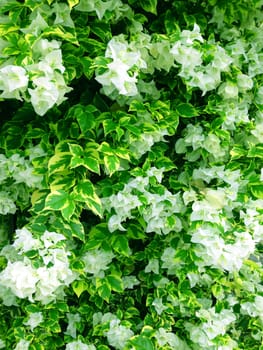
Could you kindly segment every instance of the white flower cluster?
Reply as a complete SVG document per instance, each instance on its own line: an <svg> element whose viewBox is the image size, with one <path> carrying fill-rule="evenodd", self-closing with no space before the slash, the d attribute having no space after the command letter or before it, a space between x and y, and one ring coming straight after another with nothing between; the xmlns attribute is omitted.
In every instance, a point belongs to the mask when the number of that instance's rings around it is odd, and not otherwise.
<svg viewBox="0 0 263 350"><path fill-rule="evenodd" d="M5 343L1 338L0 340L0 349L2 349L6 348Z"/></svg>
<svg viewBox="0 0 263 350"><path fill-rule="evenodd" d="M169 345L170 349L190 350L189 346L182 340L173 332L169 332L164 328L161 327L156 331L155 335L154 335L156 339L158 344L161 348L165 346Z"/></svg>
<svg viewBox="0 0 263 350"><path fill-rule="evenodd" d="M251 317L259 317L262 323L263 321L263 296L259 295L256 295L253 302L246 302L241 304L241 313L247 315L248 315Z"/></svg>
<svg viewBox="0 0 263 350"><path fill-rule="evenodd" d="M43 317L42 312L31 312L28 319L25 323L24 321L24 325L28 326L32 332L40 323L44 322L43 321Z"/></svg>
<svg viewBox="0 0 263 350"><path fill-rule="evenodd" d="M204 149L210 154L208 158L212 161L223 161L227 155L228 147L222 145L220 138L216 134L210 133L206 136L202 127L202 126L189 123L182 133L184 137L177 140L175 147L176 153L181 154L186 153L186 159L191 162L193 162L199 159L201 155L201 150ZM189 147L193 148L189 151Z"/></svg>
<svg viewBox="0 0 263 350"><path fill-rule="evenodd" d="M66 331L64 333L69 335L73 338L76 338L77 334L77 324L81 321L81 317L80 314L76 313L76 314L71 313L67 313L68 326L67 327Z"/></svg>
<svg viewBox="0 0 263 350"><path fill-rule="evenodd" d="M223 167L225 166L216 166L209 168L205 168L201 167L197 169L194 169L192 177L192 184L199 188L199 194L192 189L183 193L183 198L186 205L191 202L193 202L192 207L192 212L190 217L191 221L200 221L221 223L225 222L226 217L231 217L234 207L240 205L236 202L237 200L238 192L245 183L245 181L241 180L241 175L240 170L232 171ZM205 182L208 184L215 178L218 184L217 189L206 187ZM201 193L204 199L197 200ZM223 209L226 216L222 217Z"/></svg>
<svg viewBox="0 0 263 350"><path fill-rule="evenodd" d="M255 240L255 242L262 242L263 240L263 225L262 221L263 217L261 212L260 212L263 207L263 200L261 199L255 200L249 199L245 206L245 207L240 210L240 218L243 219L245 225L248 230L253 233L253 236Z"/></svg>
<svg viewBox="0 0 263 350"><path fill-rule="evenodd" d="M198 260L194 263L199 267L210 266L231 272L238 272L242 266L244 259L248 258L255 251L255 243L251 236L248 232L234 232L235 242L230 244L226 243L220 235L219 229L215 226L209 225L202 225L195 230L192 235L191 241L197 245L195 248L195 254L202 260Z"/></svg>
<svg viewBox="0 0 263 350"><path fill-rule="evenodd" d="M16 350L27 350L29 349L30 341L24 340L26 339L21 339L17 344L15 348L13 349Z"/></svg>
<svg viewBox="0 0 263 350"><path fill-rule="evenodd" d="M119 94L127 96L133 96L137 95L138 91L136 84L137 80L138 70L141 68L146 68L147 66L146 62L142 59L140 51L135 49L125 40L123 34L113 38L108 42L107 48L104 56L113 60L109 63L107 65L108 70L102 74L96 73L96 80L103 85L102 89L105 94L109 96L113 94L117 91Z"/></svg>
<svg viewBox="0 0 263 350"><path fill-rule="evenodd" d="M16 231L15 241L12 245L6 246L1 250L1 255L6 257L8 261L7 265L4 270L0 272L0 296L3 300L4 304L9 305L15 304L15 297L23 299L28 298L30 302L39 301L44 305L59 298L60 300L64 295L64 287L67 286L77 278L77 274L70 269L68 256L71 254L66 250L64 242L65 238L62 234L45 231L43 235L39 238L34 238L31 232L25 228ZM27 253L31 251L37 251L36 258L28 258Z"/></svg>
<svg viewBox="0 0 263 350"><path fill-rule="evenodd" d="M29 87L30 100L37 114L43 115L56 104L58 105L62 103L65 99L64 95L72 89L67 87L63 76L65 69L62 60L62 53L60 47L60 42L55 40L49 41L46 39L39 39L34 45L32 49L33 56L35 63L25 67L31 77L31 81L33 85L33 89Z"/></svg>
<svg viewBox="0 0 263 350"><path fill-rule="evenodd" d="M102 249L94 249L96 250L91 250L85 253L85 254L82 259L84 261L85 265L84 271L87 273L91 274L95 277L104 277L104 271L108 269L109 267L108 265L111 263L113 258L114 258L114 254L110 251L106 251Z"/></svg>
<svg viewBox="0 0 263 350"><path fill-rule="evenodd" d="M103 315L103 314L99 312L93 315L93 326L100 324L105 325L103 324L108 325L108 326L104 332L104 337L105 335L110 346L117 350L123 350L127 342L134 334L132 330L125 326L121 324L121 320L115 315L111 313L107 313Z"/></svg>
<svg viewBox="0 0 263 350"><path fill-rule="evenodd" d="M121 223L133 217L133 210L137 209L147 224L144 232L154 232L158 234L167 234L172 231L176 231L178 232L183 228L178 214L183 213L185 209L179 193L173 194L165 188L162 188L162 194L151 193L150 188L150 178L154 176L159 184L162 180L162 174L164 169L159 169L152 167L147 172L147 176L143 177L139 176L131 180L125 185L123 190L118 193L102 199L104 210L111 212L112 208L116 212L108 219L108 225L110 232L117 230L126 231Z"/></svg>
<svg viewBox="0 0 263 350"><path fill-rule="evenodd" d="M130 142L129 145L130 150L137 159L139 159L142 155L151 150L151 147L156 143L161 141L165 141L164 136L169 135L168 130L165 128L157 130L141 133L137 139L133 141Z"/></svg>
<svg viewBox="0 0 263 350"><path fill-rule="evenodd" d="M29 199L28 189L33 188L41 188L42 176L34 174L34 169L31 163L34 158L40 156L44 154L40 147L36 146L31 151L37 150L41 153L31 155L29 160L23 157L18 154L14 154L8 158L4 154L0 154L0 214L4 215L9 214L14 214L17 208L16 205L17 200L21 201L26 203Z"/></svg>
<svg viewBox="0 0 263 350"><path fill-rule="evenodd" d="M174 43L170 51L174 58L180 65L181 69L178 75L182 77L186 80L186 84L191 87L197 87L203 91L203 95L208 91L214 90L221 83L221 72L225 72L229 70L229 66L232 62L232 59L221 46L213 42L209 43L213 48L210 53L214 58L207 64L203 64L203 49L201 45L205 41L200 33L200 27L195 23L192 31L184 30L180 33L180 39Z"/></svg>
<svg viewBox="0 0 263 350"><path fill-rule="evenodd" d="M62 53L60 47L60 42L55 40L49 41L46 39L39 39L34 44L32 48L32 63L19 66L12 64L5 64L0 67L0 90L2 90L0 97L7 98L24 99L30 101L36 113L42 116L51 108L56 104L58 105L64 101L65 99L64 95L72 89L67 87L63 76L65 69L62 60ZM29 95L28 98L27 91Z"/></svg>
<svg viewBox="0 0 263 350"><path fill-rule="evenodd" d="M222 340L221 341L222 337L219 341L215 338L220 335L224 336L226 332L228 327L236 320L236 316L231 310L225 309L222 310L218 313L216 312L214 307L209 309L202 309L197 312L196 315L198 317L203 321L200 325L196 325L186 322L185 324L186 328L190 335L190 339L196 344L198 349L207 350L213 350L217 349L226 350L231 350L236 349L237 343L228 337Z"/></svg>
<svg viewBox="0 0 263 350"><path fill-rule="evenodd" d="M107 11L108 11L115 14L116 19L119 18L122 12L126 12L129 8L126 4L126 6L119 0L105 0L107 1L99 0L80 0L78 5L74 8L78 11L87 12L95 12L100 21L105 15Z"/></svg>

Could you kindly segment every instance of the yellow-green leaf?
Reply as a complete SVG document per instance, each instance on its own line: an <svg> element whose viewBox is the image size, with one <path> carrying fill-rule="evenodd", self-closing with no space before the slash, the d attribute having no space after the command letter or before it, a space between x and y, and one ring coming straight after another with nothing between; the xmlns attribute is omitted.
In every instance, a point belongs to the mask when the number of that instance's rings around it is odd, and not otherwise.
<svg viewBox="0 0 263 350"><path fill-rule="evenodd" d="M47 195L45 203L45 209L48 210L60 210L64 209L69 206L70 201L69 194L63 190L57 190L59 191L54 191Z"/></svg>
<svg viewBox="0 0 263 350"><path fill-rule="evenodd" d="M118 157L114 154L108 155L107 153L104 157L104 164L107 175L108 173L111 176L114 172L118 171L120 166L120 161Z"/></svg>
<svg viewBox="0 0 263 350"><path fill-rule="evenodd" d="M67 0L68 3L70 8L71 9L78 4L79 4L79 0Z"/></svg>
<svg viewBox="0 0 263 350"><path fill-rule="evenodd" d="M102 217L103 212L101 202L99 197L95 194L91 197L88 197L85 203L86 203L86 205L94 214L99 216Z"/></svg>
<svg viewBox="0 0 263 350"><path fill-rule="evenodd" d="M87 286L86 282L85 282L82 280L77 280L72 283L72 288L74 292L77 296L79 298L82 293L86 290L87 290Z"/></svg>
<svg viewBox="0 0 263 350"><path fill-rule="evenodd" d="M62 172L68 169L70 164L71 158L71 153L67 152L59 152L50 158L48 165L49 174L51 175L58 172Z"/></svg>
<svg viewBox="0 0 263 350"><path fill-rule="evenodd" d="M61 209L61 212L63 217L66 221L70 221L71 218L75 211L75 204L73 200L68 200L67 202L67 206Z"/></svg>

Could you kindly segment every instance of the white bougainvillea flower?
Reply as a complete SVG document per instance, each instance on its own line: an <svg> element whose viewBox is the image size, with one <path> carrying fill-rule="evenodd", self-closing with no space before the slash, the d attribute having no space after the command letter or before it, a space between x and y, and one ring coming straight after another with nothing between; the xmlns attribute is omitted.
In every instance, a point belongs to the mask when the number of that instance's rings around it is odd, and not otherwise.
<svg viewBox="0 0 263 350"><path fill-rule="evenodd" d="M31 103L33 106L37 114L41 116L43 116L48 110L54 106L59 96L59 92L56 84L45 77L41 77L33 80L35 87L34 89L28 89L29 93L31 97Z"/></svg>
<svg viewBox="0 0 263 350"><path fill-rule="evenodd" d="M13 294L20 298L28 298L33 303L33 299L32 297L36 290L36 285L39 280L36 270L32 267L30 263L26 263L22 261L18 261L12 262L8 261L6 268L0 273L0 284L3 285L11 290Z"/></svg>
<svg viewBox="0 0 263 350"><path fill-rule="evenodd" d="M123 6L122 2L119 0L105 0L107 1L101 0L80 0L79 4L74 8L79 11L90 12L95 12L97 16L100 20L105 16L106 11L113 11L118 8Z"/></svg>
<svg viewBox="0 0 263 350"><path fill-rule="evenodd" d="M20 29L23 33L28 34L32 34L36 36L37 37L44 29L48 28L48 24L39 12L40 11L38 11L34 13L35 18L31 20L31 21L30 25L25 28L22 28Z"/></svg>
<svg viewBox="0 0 263 350"><path fill-rule="evenodd" d="M92 274L96 277L100 276L104 277L104 271L108 269L109 267L108 265L110 264L115 255L110 251L106 251L101 249L97 249L88 252L84 255L83 260L85 264L85 272Z"/></svg>
<svg viewBox="0 0 263 350"><path fill-rule="evenodd" d="M0 89L5 90L8 92L13 92L14 90L27 88L28 82L28 76L26 71L23 67L12 65L8 65L0 69Z"/></svg>
<svg viewBox="0 0 263 350"><path fill-rule="evenodd" d="M0 97L6 98L10 98L21 99L21 92L25 91L28 85L28 76L27 72L23 67L12 65L8 65L1 68L0 69L0 90L2 90Z"/></svg>
<svg viewBox="0 0 263 350"><path fill-rule="evenodd" d="M15 248L17 250L22 253L32 250L33 250L37 249L41 247L41 244L39 240L38 239L34 239L32 234L27 228L24 228L16 230L15 239L13 245Z"/></svg>
<svg viewBox="0 0 263 350"><path fill-rule="evenodd" d="M126 327L120 324L120 320L112 320L110 323L110 328L105 334L107 337L108 343L117 350L120 350L124 348L128 340L134 335L133 331Z"/></svg>
<svg viewBox="0 0 263 350"><path fill-rule="evenodd" d="M16 350L27 350L29 349L30 341L24 340L26 339L21 339L17 344L15 348L13 349Z"/></svg>
<svg viewBox="0 0 263 350"><path fill-rule="evenodd" d="M42 321L43 323L43 316L42 312L32 312L34 313L30 313L28 320L24 322L24 325L29 326L30 330L33 331Z"/></svg>

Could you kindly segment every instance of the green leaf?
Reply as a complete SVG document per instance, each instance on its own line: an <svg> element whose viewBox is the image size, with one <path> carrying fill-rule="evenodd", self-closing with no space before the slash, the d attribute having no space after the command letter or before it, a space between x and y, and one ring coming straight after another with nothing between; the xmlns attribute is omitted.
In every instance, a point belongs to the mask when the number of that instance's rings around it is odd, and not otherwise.
<svg viewBox="0 0 263 350"><path fill-rule="evenodd" d="M7 34L11 32L14 32L19 30L19 27L8 23L1 23L0 26L0 35L1 37L6 35Z"/></svg>
<svg viewBox="0 0 263 350"><path fill-rule="evenodd" d="M82 261L78 259L79 260L76 260L71 263L71 267L74 271L83 272L83 271L85 268L85 263Z"/></svg>
<svg viewBox="0 0 263 350"><path fill-rule="evenodd" d="M131 255L131 250L130 250L127 237L124 235L115 235L117 236L113 236L112 246L113 250L114 250L120 254L121 255L127 256L127 257Z"/></svg>
<svg viewBox="0 0 263 350"><path fill-rule="evenodd" d="M42 309L38 306L34 304L30 304L25 307L26 312L30 313L34 313L42 311L40 310Z"/></svg>
<svg viewBox="0 0 263 350"><path fill-rule="evenodd" d="M98 295L104 300L108 303L111 295L111 289L108 283L103 283L102 285L97 288Z"/></svg>
<svg viewBox="0 0 263 350"><path fill-rule="evenodd" d="M68 225L70 226L71 230L72 236L77 238L84 242L85 240L85 233L84 228L82 224L79 220L78 218L74 217L73 219L72 217Z"/></svg>
<svg viewBox="0 0 263 350"><path fill-rule="evenodd" d="M111 147L107 142L102 142L99 147L98 150L100 152L107 155L114 155L115 153L113 149Z"/></svg>
<svg viewBox="0 0 263 350"><path fill-rule="evenodd" d="M246 155L250 158L255 158L255 157L259 158L263 158L263 145L253 145L249 150L248 154Z"/></svg>
<svg viewBox="0 0 263 350"><path fill-rule="evenodd" d="M118 124L113 121L110 119L105 119L102 123L104 131L105 136L106 136L112 132L115 132L118 125Z"/></svg>
<svg viewBox="0 0 263 350"><path fill-rule="evenodd" d="M45 203L45 209L48 210L61 210L68 207L68 206L70 202L69 194L63 190L57 190L59 191L54 191L47 195Z"/></svg>
<svg viewBox="0 0 263 350"><path fill-rule="evenodd" d="M91 79L93 76L95 71L94 62L90 57L85 56L80 58L80 61L83 67L83 72L85 76L89 79ZM87 128L86 130L88 130ZM79 122L79 119L78 120Z"/></svg>
<svg viewBox="0 0 263 350"><path fill-rule="evenodd" d="M153 14L157 15L157 0L140 0L140 4L143 9L147 12L149 12Z"/></svg>
<svg viewBox="0 0 263 350"><path fill-rule="evenodd" d="M73 191L72 194L73 198L75 198L75 200L84 202L89 198L94 196L95 194L95 190L92 183L87 179L82 181L81 181L75 186Z"/></svg>
<svg viewBox="0 0 263 350"><path fill-rule="evenodd" d="M66 302L56 302L56 304L54 304L54 307L55 309L60 311L61 312L69 312L69 307Z"/></svg>
<svg viewBox="0 0 263 350"><path fill-rule="evenodd" d="M77 39L73 29L68 27L65 29L61 26L55 26L57 27L52 26L54 27L49 27L44 30L42 36L45 37L55 36L63 40L63 41L67 41L73 44L78 45L79 45L79 43Z"/></svg>
<svg viewBox="0 0 263 350"><path fill-rule="evenodd" d="M189 118L194 117L199 115L198 111L190 104L188 103L182 103L177 106L177 110L181 117Z"/></svg>
<svg viewBox="0 0 263 350"><path fill-rule="evenodd" d="M84 158L83 159L82 165L88 169L89 170L100 175L100 167L99 160L93 157L89 156L88 156Z"/></svg>
<svg viewBox="0 0 263 350"><path fill-rule="evenodd" d="M111 287L111 289L119 293L122 293L124 289L123 283L122 279L118 276L114 275L108 275L106 278L108 282Z"/></svg>
<svg viewBox="0 0 263 350"><path fill-rule="evenodd" d="M87 285L85 281L81 280L76 280L78 281L74 281L71 285L74 292L77 296L79 298L82 293L87 290Z"/></svg>
<svg viewBox="0 0 263 350"><path fill-rule="evenodd" d="M80 145L76 144L70 144L69 142L68 147L69 145L70 152L73 156L77 156L79 157L83 156L84 152L82 147Z"/></svg>
<svg viewBox="0 0 263 350"><path fill-rule="evenodd" d="M263 186L262 182L258 182L254 183L250 183L249 185L251 192L253 195L255 197L259 199L263 199Z"/></svg>
<svg viewBox="0 0 263 350"><path fill-rule="evenodd" d="M124 148L118 148L114 150L115 152L115 156L116 154L119 158L124 159L130 161L129 150L128 150Z"/></svg>
<svg viewBox="0 0 263 350"><path fill-rule="evenodd" d="M103 159L104 159L104 162L106 173L110 174L108 175L110 176L115 172L119 170L120 165L120 161L118 157L114 154L110 155L106 154Z"/></svg>
<svg viewBox="0 0 263 350"><path fill-rule="evenodd" d="M48 170L50 175L54 174L58 172L62 172L68 169L70 164L71 158L72 156L70 152L59 152L50 158L48 165Z"/></svg>
<svg viewBox="0 0 263 350"><path fill-rule="evenodd" d="M174 162L169 158L164 156L162 157L157 158L156 163L157 167L160 168L165 168L166 171L169 171L177 167L175 166Z"/></svg>
<svg viewBox="0 0 263 350"><path fill-rule="evenodd" d="M59 177L55 177L54 181L50 182L50 188L51 192L58 190L68 190L74 186L75 184L76 178L73 172L72 173L68 173L68 174L62 177L58 176Z"/></svg>
<svg viewBox="0 0 263 350"><path fill-rule="evenodd" d="M133 345L133 348L136 350L154 350L154 346L151 340L145 336L141 335L136 335L129 340L129 344Z"/></svg>
<svg viewBox="0 0 263 350"><path fill-rule="evenodd" d="M76 206L75 205L74 201L73 200L69 200L66 207L61 209L61 212L63 217L66 221L70 221L71 218L75 211Z"/></svg>
<svg viewBox="0 0 263 350"><path fill-rule="evenodd" d="M30 350L45 350L45 347L41 344L31 344L30 346Z"/></svg>
<svg viewBox="0 0 263 350"><path fill-rule="evenodd" d="M245 156L246 156L247 152L243 147L238 146L234 146L231 150L230 153L232 161L233 160L239 159Z"/></svg>
<svg viewBox="0 0 263 350"><path fill-rule="evenodd" d="M102 217L103 213L102 206L101 202L99 198L95 193L93 197L88 197L85 203L86 205L94 214L99 216Z"/></svg>

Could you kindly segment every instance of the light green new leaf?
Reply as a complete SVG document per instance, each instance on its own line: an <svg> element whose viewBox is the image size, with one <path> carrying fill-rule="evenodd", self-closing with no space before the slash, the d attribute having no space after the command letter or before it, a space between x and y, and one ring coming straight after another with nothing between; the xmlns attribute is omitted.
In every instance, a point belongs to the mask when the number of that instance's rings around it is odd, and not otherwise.
<svg viewBox="0 0 263 350"><path fill-rule="evenodd" d="M78 4L79 4L79 0L67 0L68 3L70 8L71 9Z"/></svg>
<svg viewBox="0 0 263 350"><path fill-rule="evenodd" d="M78 281L74 281L71 286L72 286L72 288L74 292L77 295L78 299L82 293L86 290L87 290L87 285L85 281L81 280L76 280Z"/></svg>

